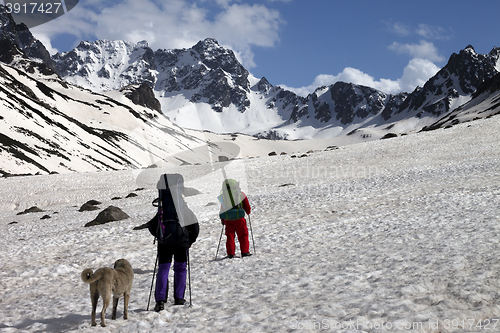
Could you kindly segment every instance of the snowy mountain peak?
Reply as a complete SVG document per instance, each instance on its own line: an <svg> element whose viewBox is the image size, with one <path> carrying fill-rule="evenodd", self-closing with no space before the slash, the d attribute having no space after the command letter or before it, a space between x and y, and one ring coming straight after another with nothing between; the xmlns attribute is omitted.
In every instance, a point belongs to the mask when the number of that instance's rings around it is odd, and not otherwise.
<svg viewBox="0 0 500 333"><path fill-rule="evenodd" d="M218 41L212 38L207 38L207 39L200 41L192 47L192 50L196 51L200 57L200 60L205 63L208 67L212 68L216 68L219 66L223 67L227 67L227 64L231 64L232 66L236 66L236 64L242 67L232 50L221 46Z"/></svg>
<svg viewBox="0 0 500 333"><path fill-rule="evenodd" d="M493 47L491 51L489 52L489 56L493 57L498 58L500 53L500 48L498 47Z"/></svg>
<svg viewBox="0 0 500 333"><path fill-rule="evenodd" d="M396 122L406 122L412 125L401 126L401 131L417 131L468 101L481 83L498 73L500 68L499 52L496 48L486 55L478 54L470 44L458 53L451 55L447 65L443 68L422 87L409 94L389 95L371 88L349 83L339 82L328 87L321 87L305 98L271 85L264 77L259 80L251 76L238 60L233 51L220 45L214 38L207 38L186 49L152 51L145 40L135 44L122 41L108 41L84 42L74 50L54 57L62 77L69 81L96 91L119 89L129 85L145 82L152 87L164 113L178 125L221 133L240 132L264 137L302 139L343 135L368 126L374 126L380 129L392 128ZM369 134L361 134L361 138L372 138L372 129Z"/></svg>
<svg viewBox="0 0 500 333"><path fill-rule="evenodd" d="M382 92L372 88L351 83L338 82L328 87L325 86L317 88L313 93L309 95L306 103L308 111L298 118L295 117L294 121L298 121L301 118L313 116L319 122L325 124L334 124L340 128L372 117L380 113L384 108L388 95Z"/></svg>
<svg viewBox="0 0 500 333"><path fill-rule="evenodd" d="M0 5L0 41L2 41L2 48L0 48L0 61L14 65L19 68L31 73L38 71L46 75L50 75L57 72L55 65L51 58L49 53L41 42L36 39L31 33L28 28L24 23L16 24L10 13L6 12L6 7Z"/></svg>
<svg viewBox="0 0 500 333"><path fill-rule="evenodd" d="M83 41L74 49L68 52L55 54L53 58L57 65L58 70L61 76L70 82L97 91L115 90L131 84L138 84L146 82L153 86L155 80L153 72L156 68L154 61L154 54L145 41L134 43L119 40L115 41L104 40L100 40L93 42Z"/></svg>
<svg viewBox="0 0 500 333"><path fill-rule="evenodd" d="M268 81L265 77L262 77L256 85L257 90L265 94L268 94L273 87Z"/></svg>
<svg viewBox="0 0 500 333"><path fill-rule="evenodd" d="M7 11L6 7L2 6L0 6L0 39L12 39L16 38L16 34L15 32L18 28L15 22L12 17Z"/></svg>
<svg viewBox="0 0 500 333"><path fill-rule="evenodd" d="M472 53L476 53L474 48L473 46L469 44L463 51Z"/></svg>
<svg viewBox="0 0 500 333"><path fill-rule="evenodd" d="M145 40L141 40L143 41L140 41L135 45L139 48L149 48L149 45L147 41Z"/></svg>
<svg viewBox="0 0 500 333"><path fill-rule="evenodd" d="M226 50L225 48L221 47L217 40L213 38L207 38L203 40L198 42L193 48L199 52L200 54L213 52L215 50Z"/></svg>
<svg viewBox="0 0 500 333"><path fill-rule="evenodd" d="M239 85L248 88L248 72L240 63L232 50L221 46L219 44L214 38L208 38L197 43L193 48L200 56L201 60L208 68L217 69L219 68L230 74L233 80Z"/></svg>
<svg viewBox="0 0 500 333"><path fill-rule="evenodd" d="M483 82L494 76L498 72L497 67L498 57L494 52L486 55L476 53L473 47L470 45L458 53L453 53L450 57L448 63L433 77L428 80L422 89L416 90L408 96L399 109L393 115L399 114L399 117L415 117L419 119L431 118L440 117L472 99L472 95Z"/></svg>
<svg viewBox="0 0 500 333"><path fill-rule="evenodd" d="M135 51L143 51L148 48L148 43L144 41L138 43L134 43L120 40L113 41L107 40L98 40L94 42L83 41L74 49L68 52L54 54L54 59L58 60L65 59L72 57L76 57L80 58L84 57L91 62L95 62L97 60L102 63L111 61L118 56L128 56Z"/></svg>
<svg viewBox="0 0 500 333"><path fill-rule="evenodd" d="M56 172L60 173L123 169L144 168L153 164L172 165L207 162L210 158L209 154L201 154L196 148L206 146L205 136L203 132L182 129L175 125L159 111L159 105L150 86L145 83L124 88L121 92L115 91L98 94L67 83L57 77L31 76L14 68L0 63L0 108L2 112L0 119L0 176ZM212 154L236 157L231 151L226 151L214 144Z"/></svg>

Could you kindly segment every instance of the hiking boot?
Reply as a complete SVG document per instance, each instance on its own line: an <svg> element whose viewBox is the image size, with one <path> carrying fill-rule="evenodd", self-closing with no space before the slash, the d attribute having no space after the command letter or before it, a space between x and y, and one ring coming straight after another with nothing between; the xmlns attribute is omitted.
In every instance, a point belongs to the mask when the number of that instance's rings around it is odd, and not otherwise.
<svg viewBox="0 0 500 333"><path fill-rule="evenodd" d="M232 259L236 256L232 255L229 255L227 257L230 259Z"/></svg>
<svg viewBox="0 0 500 333"><path fill-rule="evenodd" d="M248 257L252 255L252 253L242 253L242 257Z"/></svg>
<svg viewBox="0 0 500 333"><path fill-rule="evenodd" d="M154 311L159 312L163 310L164 310L164 305L165 301L157 301L155 306Z"/></svg>
<svg viewBox="0 0 500 333"><path fill-rule="evenodd" d="M186 299L180 298L176 298L175 301L174 305L184 305L186 301L184 300Z"/></svg>

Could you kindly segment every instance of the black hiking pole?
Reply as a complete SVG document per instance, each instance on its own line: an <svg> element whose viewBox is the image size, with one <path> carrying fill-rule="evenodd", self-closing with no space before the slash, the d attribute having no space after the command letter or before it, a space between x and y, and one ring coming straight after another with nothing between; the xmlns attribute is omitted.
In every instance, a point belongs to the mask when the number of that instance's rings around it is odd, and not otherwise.
<svg viewBox="0 0 500 333"><path fill-rule="evenodd" d="M254 255L256 251L255 250L255 243L253 233L251 221L250 215L248 215L249 222L250 228L252 239L254 251Z"/></svg>
<svg viewBox="0 0 500 333"><path fill-rule="evenodd" d="M189 250L187 251L187 255L188 273L188 279L189 291L189 295L190 299L189 300L190 304L189 307L192 307L192 291L191 286L190 269L190 263Z"/></svg>
<svg viewBox="0 0 500 333"><path fill-rule="evenodd" d="M221 241L222 235L224 230L224 226L223 224L222 228L219 241L216 254L214 261L215 259L216 261L218 253Z"/></svg>
<svg viewBox="0 0 500 333"><path fill-rule="evenodd" d="M150 300L151 298L153 286L155 277L156 271L159 255L159 253L157 253L157 257L156 257L154 270L153 274L153 278L151 283L150 292L148 299L147 311L149 311Z"/></svg>
<svg viewBox="0 0 500 333"><path fill-rule="evenodd" d="M148 300L147 311L149 311L150 300L151 298L154 281L156 273L157 266L159 258L159 252L157 248L157 254L155 262L155 266L153 274L153 278L151 283L150 292ZM162 218L162 200L161 191L159 190L158 211L158 215L159 217L157 223L157 227L156 234L157 236L158 235L160 227L160 223L159 223ZM153 246L156 243L157 237L156 235L155 237L153 242ZM154 201L152 202L153 206L154 206Z"/></svg>

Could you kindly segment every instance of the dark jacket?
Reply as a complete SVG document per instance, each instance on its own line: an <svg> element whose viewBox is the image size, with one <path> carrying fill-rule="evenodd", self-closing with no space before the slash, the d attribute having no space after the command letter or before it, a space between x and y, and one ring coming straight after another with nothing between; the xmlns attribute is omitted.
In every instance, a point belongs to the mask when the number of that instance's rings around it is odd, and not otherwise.
<svg viewBox="0 0 500 333"><path fill-rule="evenodd" d="M187 231L187 235L182 239L180 241L176 246L188 248L195 242L199 234L199 224L196 216L184 202L183 216L185 224L186 224L185 229ZM148 223L148 229L152 235L156 237L157 230L158 226L158 211L155 216Z"/></svg>

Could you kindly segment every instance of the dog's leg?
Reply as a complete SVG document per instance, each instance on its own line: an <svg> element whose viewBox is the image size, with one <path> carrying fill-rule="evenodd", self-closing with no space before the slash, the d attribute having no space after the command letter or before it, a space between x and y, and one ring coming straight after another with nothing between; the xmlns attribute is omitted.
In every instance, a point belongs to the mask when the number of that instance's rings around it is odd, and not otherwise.
<svg viewBox="0 0 500 333"><path fill-rule="evenodd" d="M113 306L112 315L111 319L114 320L116 319L117 307L118 306L119 298L114 297L113 300Z"/></svg>
<svg viewBox="0 0 500 333"><path fill-rule="evenodd" d="M102 327L106 327L105 318L106 311L108 306L109 306L111 299L111 291L108 292L110 293L103 293L102 295L103 303L103 307L101 313L101 325Z"/></svg>
<svg viewBox="0 0 500 333"><path fill-rule="evenodd" d="M96 326L96 309L99 297L99 293L97 289L97 283L94 283L90 284L90 292L92 305L91 320L91 326Z"/></svg>
<svg viewBox="0 0 500 333"><path fill-rule="evenodd" d="M123 317L125 320L128 319L128 306L130 294L130 292L125 292L124 295L124 315Z"/></svg>

